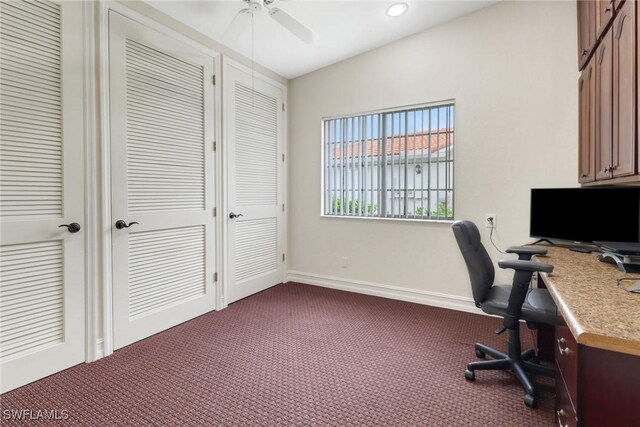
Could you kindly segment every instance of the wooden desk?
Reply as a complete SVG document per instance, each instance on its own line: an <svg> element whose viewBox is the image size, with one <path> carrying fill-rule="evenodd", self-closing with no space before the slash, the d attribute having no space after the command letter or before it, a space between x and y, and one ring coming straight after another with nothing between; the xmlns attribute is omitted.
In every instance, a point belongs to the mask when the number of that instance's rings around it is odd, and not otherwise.
<svg viewBox="0 0 640 427"><path fill-rule="evenodd" d="M640 426L640 319L640 294L632 294L617 286L617 278L640 276L621 273L614 265L599 262L596 254L581 254L558 247L545 247L548 251L547 257L536 257L539 261L552 264L555 268L553 274L539 274L540 285L548 288L558 308L558 320L555 328L556 398L556 419L561 426Z"/></svg>

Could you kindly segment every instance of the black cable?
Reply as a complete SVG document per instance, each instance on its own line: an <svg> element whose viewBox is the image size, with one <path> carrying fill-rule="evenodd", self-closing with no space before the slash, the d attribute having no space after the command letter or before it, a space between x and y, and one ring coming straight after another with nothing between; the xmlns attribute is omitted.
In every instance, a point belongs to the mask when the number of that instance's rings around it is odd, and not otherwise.
<svg viewBox="0 0 640 427"><path fill-rule="evenodd" d="M495 249L502 254L506 254L506 252L504 252L498 248L494 242L492 237L494 228L495 228L492 223L490 234L490 240Z"/></svg>

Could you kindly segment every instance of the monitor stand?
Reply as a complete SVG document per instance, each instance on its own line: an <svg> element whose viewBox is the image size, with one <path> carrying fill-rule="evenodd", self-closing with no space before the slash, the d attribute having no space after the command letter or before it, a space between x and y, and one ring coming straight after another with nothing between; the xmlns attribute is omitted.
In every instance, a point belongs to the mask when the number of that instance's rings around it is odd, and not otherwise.
<svg viewBox="0 0 640 427"><path fill-rule="evenodd" d="M531 245L536 245L545 242L552 246L555 246L555 244L551 241L547 239L543 238L541 238L530 244Z"/></svg>

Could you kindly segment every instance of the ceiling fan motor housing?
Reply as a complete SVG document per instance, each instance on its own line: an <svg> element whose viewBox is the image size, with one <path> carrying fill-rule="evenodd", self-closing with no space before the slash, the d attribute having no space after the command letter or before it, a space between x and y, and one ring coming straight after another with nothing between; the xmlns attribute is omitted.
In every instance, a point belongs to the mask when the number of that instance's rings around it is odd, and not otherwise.
<svg viewBox="0 0 640 427"><path fill-rule="evenodd" d="M251 11L254 12L261 10L262 6L262 4L258 1L257 1L252 0L248 2L248 6Z"/></svg>

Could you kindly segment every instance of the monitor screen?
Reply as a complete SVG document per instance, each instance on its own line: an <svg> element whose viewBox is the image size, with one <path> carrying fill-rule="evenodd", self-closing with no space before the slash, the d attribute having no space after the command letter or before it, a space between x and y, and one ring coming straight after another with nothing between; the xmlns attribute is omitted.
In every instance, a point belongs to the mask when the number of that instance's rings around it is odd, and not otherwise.
<svg viewBox="0 0 640 427"><path fill-rule="evenodd" d="M532 189L531 200L530 237L554 239L588 243L595 241L630 242L640 242L640 188L624 187L620 188L576 188Z"/></svg>

